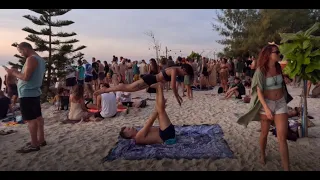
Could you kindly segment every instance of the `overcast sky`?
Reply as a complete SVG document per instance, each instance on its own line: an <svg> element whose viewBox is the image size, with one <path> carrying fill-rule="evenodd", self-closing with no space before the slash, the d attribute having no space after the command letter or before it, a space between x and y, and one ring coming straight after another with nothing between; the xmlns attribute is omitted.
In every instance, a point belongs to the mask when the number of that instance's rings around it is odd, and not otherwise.
<svg viewBox="0 0 320 180"><path fill-rule="evenodd" d="M213 51L218 52L223 48L215 41L220 39L218 33L213 31L211 23L214 22L213 18L216 17L216 10L172 10L174 9L166 10L118 10L100 10L96 9L92 10L87 9L83 10L79 9L75 9L58 18L58 19L73 20L75 23L67 27L57 28L52 29L55 33L59 31L68 32L76 31L77 35L73 37L81 41L76 45L85 45L88 47L82 51L85 55L85 59L91 59L91 57L96 57L96 59L111 61L113 55L126 57L133 60L149 59L156 56L152 48L151 38L143 34L148 31L153 31L156 38L160 41L162 48L161 53L163 54L166 46L172 50L170 55L175 57L179 55L186 56L193 50L209 57L213 57ZM13 56L18 51L10 45L14 42L23 42L28 34L20 29L27 26L40 31L40 27L35 25L21 16L28 14L33 15L38 15L31 11L20 9L16 10L1 9L0 14L0 64L5 65L9 61L17 61ZM4 70L0 67L0 74L3 78Z"/></svg>

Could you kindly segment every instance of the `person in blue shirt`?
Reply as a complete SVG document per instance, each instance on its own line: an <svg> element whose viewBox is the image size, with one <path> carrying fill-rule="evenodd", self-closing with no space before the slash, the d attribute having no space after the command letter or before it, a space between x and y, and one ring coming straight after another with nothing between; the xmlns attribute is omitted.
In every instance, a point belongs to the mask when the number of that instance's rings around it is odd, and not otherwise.
<svg viewBox="0 0 320 180"><path fill-rule="evenodd" d="M84 85L82 84L84 84L85 74L85 69L82 64L82 61L80 60L78 60L77 75L77 80L78 84Z"/></svg>
<svg viewBox="0 0 320 180"><path fill-rule="evenodd" d="M83 62L85 65L85 82L87 83L91 83L92 81L92 75L93 77L92 72L92 67L90 63L89 63L85 60L83 60Z"/></svg>
<svg viewBox="0 0 320 180"><path fill-rule="evenodd" d="M26 145L17 151L17 153L27 153L40 150L40 146L45 146L46 142L44 136L44 120L42 117L40 97L41 93L42 95L41 88L42 84L44 75L46 71L46 64L45 60L38 55L34 50L30 44L26 42L21 42L17 47L18 51L22 56L26 57L26 61L20 73L17 69L11 69L4 67L8 74L18 78L18 85L17 83L18 91L18 95L20 102L20 107L22 119L28 123L28 127L31 137L31 142L26 144Z"/></svg>

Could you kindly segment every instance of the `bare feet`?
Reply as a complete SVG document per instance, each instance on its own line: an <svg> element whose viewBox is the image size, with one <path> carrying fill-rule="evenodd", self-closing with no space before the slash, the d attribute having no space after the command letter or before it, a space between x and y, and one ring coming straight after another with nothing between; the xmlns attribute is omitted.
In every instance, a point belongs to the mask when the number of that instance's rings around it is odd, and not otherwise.
<svg viewBox="0 0 320 180"><path fill-rule="evenodd" d="M264 165L266 164L265 155L260 155L260 162L263 166Z"/></svg>

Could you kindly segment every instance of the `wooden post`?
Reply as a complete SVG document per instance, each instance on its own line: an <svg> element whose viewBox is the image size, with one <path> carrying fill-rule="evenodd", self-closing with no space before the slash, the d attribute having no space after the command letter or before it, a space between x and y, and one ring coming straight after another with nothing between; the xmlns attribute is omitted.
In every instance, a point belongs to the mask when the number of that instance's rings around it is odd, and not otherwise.
<svg viewBox="0 0 320 180"><path fill-rule="evenodd" d="M166 60L168 58L167 54L168 52L167 45L165 48L166 56Z"/></svg>

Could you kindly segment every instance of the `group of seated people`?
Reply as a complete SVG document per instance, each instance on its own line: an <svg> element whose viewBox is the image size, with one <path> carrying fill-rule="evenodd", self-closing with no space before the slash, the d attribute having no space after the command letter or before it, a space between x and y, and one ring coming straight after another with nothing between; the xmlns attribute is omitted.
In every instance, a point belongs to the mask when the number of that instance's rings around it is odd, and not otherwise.
<svg viewBox="0 0 320 180"><path fill-rule="evenodd" d="M131 93L125 92L115 92L105 93L98 95L93 98L93 93L84 85L78 84L72 88L72 93L70 94L68 89L63 88L59 88L57 95L53 99L52 103L54 103L58 110L69 110L68 119L62 122L65 123L73 123L82 121L99 121L105 118L111 118L116 116L119 109L126 109L130 107L134 107L139 108L146 106L146 100L142 100L132 101ZM101 89L105 89L110 88L109 83L101 83L99 87ZM89 83L88 86L92 86Z"/></svg>

